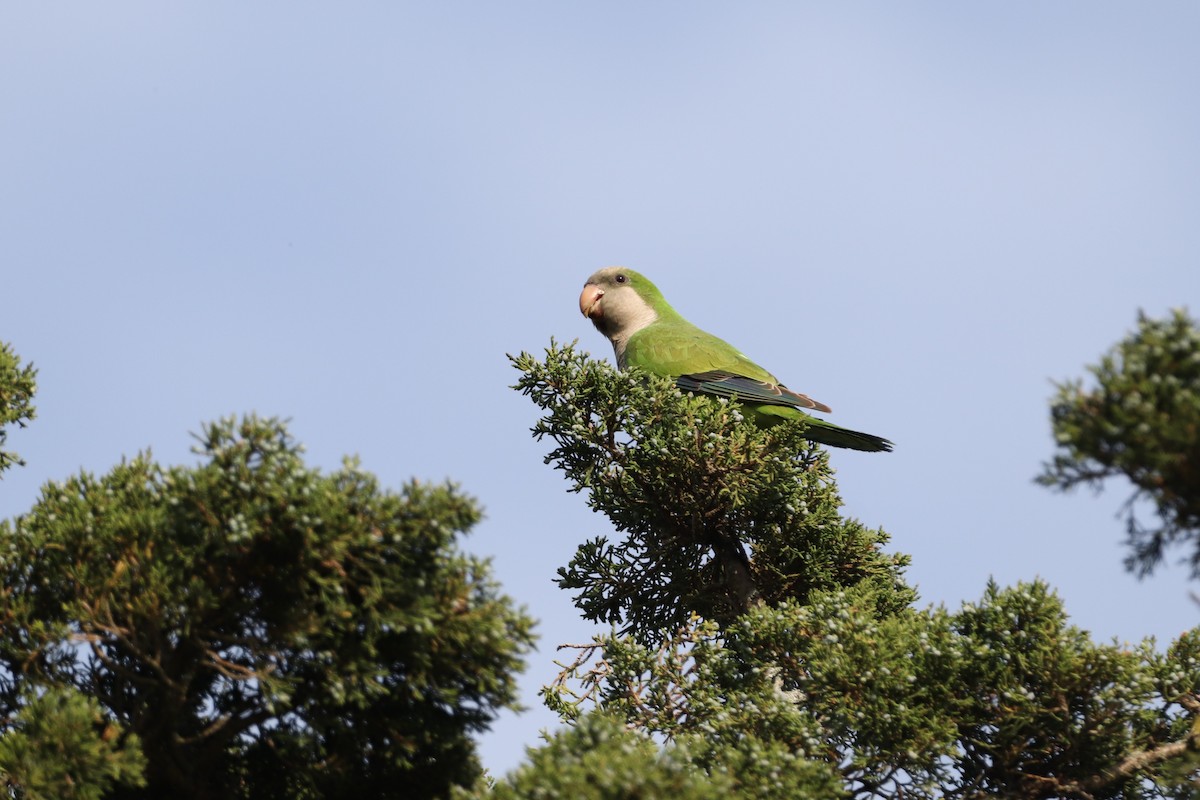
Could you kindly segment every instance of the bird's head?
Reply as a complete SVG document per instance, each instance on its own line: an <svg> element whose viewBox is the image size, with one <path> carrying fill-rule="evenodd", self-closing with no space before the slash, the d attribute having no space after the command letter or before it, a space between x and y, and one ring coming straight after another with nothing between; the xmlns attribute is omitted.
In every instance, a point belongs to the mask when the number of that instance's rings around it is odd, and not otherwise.
<svg viewBox="0 0 1200 800"><path fill-rule="evenodd" d="M657 288L641 274L624 267L607 267L596 272L586 282L579 299L580 310L604 334L611 339L619 338L624 340L634 333L659 319L664 309L669 309Z"/></svg>

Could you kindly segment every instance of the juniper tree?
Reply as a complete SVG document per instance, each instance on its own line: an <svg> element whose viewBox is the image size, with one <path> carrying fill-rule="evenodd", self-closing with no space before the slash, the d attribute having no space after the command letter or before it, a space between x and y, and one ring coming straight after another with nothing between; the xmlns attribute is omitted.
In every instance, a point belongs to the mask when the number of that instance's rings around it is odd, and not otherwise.
<svg viewBox="0 0 1200 800"><path fill-rule="evenodd" d="M54 688L43 692L31 691L21 709L10 721L0 739L0 773L9 796L26 800L103 800L116 786L137 787L145 786L145 762L137 736L124 731L107 716L96 700L70 688Z"/></svg>
<svg viewBox="0 0 1200 800"><path fill-rule="evenodd" d="M634 370L621 374L571 347L552 344L543 363L524 353L514 363L523 374L517 386L546 412L533 429L537 438L551 437L556 445L545 460L564 472L574 492L586 492L589 507L606 515L624 538L617 542L600 535L582 545L569 565L559 571L558 585L576 592L576 602L588 620L613 624L639 640L652 643L696 614L718 621L732 620L756 604L808 596L815 591L865 583L875 587L881 612L906 607L915 596L901 578L908 557L883 552L887 534L838 515L840 504L825 451L803 438L804 424L794 421L763 430L743 418L736 403L679 393L670 380Z"/></svg>
<svg viewBox="0 0 1200 800"><path fill-rule="evenodd" d="M143 785L142 771L144 763L135 736L124 734L104 714L95 700L68 688L49 689L28 683L19 707L0 723L0 780L9 795L24 800L98 800L115 784ZM8 343L0 342L0 447L6 443L8 425L23 427L35 417L36 371L32 365L24 365ZM24 462L14 453L0 449L0 472Z"/></svg>
<svg viewBox="0 0 1200 800"><path fill-rule="evenodd" d="M1186 546L1193 576L1200 576L1200 326L1182 310L1176 310L1166 319L1153 319L1139 312L1136 330L1106 353L1097 364L1089 367L1094 386L1078 379L1059 383L1051 414L1058 452L1045 467L1040 481L1064 491L1083 484L1098 490L1118 476L1127 477L1135 490L1124 506L1130 552L1125 564L1145 576L1163 561L1169 545ZM1152 505L1159 524L1148 524L1137 512L1143 502Z"/></svg>
<svg viewBox="0 0 1200 800"><path fill-rule="evenodd" d="M34 418L36 409L31 403L36 390L36 370L31 364L22 366L20 359L9 344L0 341L0 473L13 465L22 463L18 455L3 449L7 438L6 427L13 424L23 427Z"/></svg>
<svg viewBox="0 0 1200 800"><path fill-rule="evenodd" d="M85 473L45 485L32 511L0 526L0 710L11 726L0 747L0 764L18 784L29 773L8 767L62 758L21 721L42 713L29 699L48 689L86 694L116 747L136 753L144 768L142 789L134 762L120 761L104 798L196 798L439 797L481 775L471 736L486 727L499 709L515 705L514 676L530 643L531 620L497 590L485 562L462 553L455 543L480 519L478 504L451 485L406 484L400 491L385 490L353 461L328 474L304 465L300 447L279 421L252 417L210 424L198 439L198 466L161 466L146 453L124 461L102 476Z"/></svg>
<svg viewBox="0 0 1200 800"><path fill-rule="evenodd" d="M521 373L517 386L544 411L533 433L554 443L547 458L616 530L585 542L557 578L587 619L612 625L612 632L568 649L560 677L545 689L546 702L567 721L586 726L594 713L622 720L632 735L663 743L667 763L685 761L723 784L730 796L930 798L940 797L1135 798L1191 796L1195 721L1200 710L1200 631L1184 634L1163 653L1150 640L1133 646L1097 643L1071 624L1053 590L1041 583L986 587L980 600L955 609L914 607L915 593L902 579L906 556L885 553L886 535L843 517L826 456L803 439L798 424L763 430L742 419L736 404L683 395L667 381L633 371L619 373L573 348L552 343L543 360L524 353L513 361ZM582 776L572 785L536 750L530 763L496 790L504 797L567 797L590 786L591 797L637 797L617 787L602 795ZM547 745L554 753L579 755L580 737L568 729Z"/></svg>

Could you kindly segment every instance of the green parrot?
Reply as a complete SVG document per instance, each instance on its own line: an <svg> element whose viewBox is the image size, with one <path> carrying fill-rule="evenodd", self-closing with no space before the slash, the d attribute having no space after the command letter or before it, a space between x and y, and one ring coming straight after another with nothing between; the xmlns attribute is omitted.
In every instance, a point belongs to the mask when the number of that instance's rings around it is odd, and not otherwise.
<svg viewBox="0 0 1200 800"><path fill-rule="evenodd" d="M596 272L587 281L580 296L580 310L612 343L619 368L634 367L674 379L681 390L721 397L736 397L759 425L768 426L790 419L803 419L807 424L806 437L822 444L865 451L892 451L892 443L884 438L843 428L802 412L804 408L829 413L830 407L786 388L775 377L731 345L689 323L667 303L660 291L640 273L623 267L607 267Z"/></svg>

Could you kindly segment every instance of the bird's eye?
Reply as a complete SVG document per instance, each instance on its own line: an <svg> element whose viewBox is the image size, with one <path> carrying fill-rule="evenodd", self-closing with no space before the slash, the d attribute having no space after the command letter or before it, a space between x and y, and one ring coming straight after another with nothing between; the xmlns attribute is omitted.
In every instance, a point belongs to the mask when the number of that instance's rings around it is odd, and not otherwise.
<svg viewBox="0 0 1200 800"><path fill-rule="evenodd" d="M622 284L627 281L627 277L623 274L619 274L615 277L615 281Z"/></svg>

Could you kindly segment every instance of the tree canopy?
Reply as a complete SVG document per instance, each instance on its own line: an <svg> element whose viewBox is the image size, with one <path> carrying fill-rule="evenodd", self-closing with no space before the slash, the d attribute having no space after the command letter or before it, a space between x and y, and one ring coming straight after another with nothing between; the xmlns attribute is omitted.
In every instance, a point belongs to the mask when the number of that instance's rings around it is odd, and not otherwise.
<svg viewBox="0 0 1200 800"><path fill-rule="evenodd" d="M393 797L399 785L418 796L444 796L452 785L470 785L481 773L471 735L485 729L500 708L515 706L515 676L531 643L531 619L499 593L485 562L462 553L455 544L480 518L479 506L453 486L410 483L397 492L386 490L351 460L329 475L308 467L283 422L252 417L210 424L198 438L199 465L163 467L144 452L100 476L86 473L46 484L31 512L0 524L0 710L10 722L0 740L0 769L18 796L136 798Z"/></svg>
<svg viewBox="0 0 1200 800"><path fill-rule="evenodd" d="M461 552L457 542L480 519L479 505L451 484L383 488L352 459L330 474L308 467L282 421L252 416L209 424L197 438L198 465L165 467L143 452L98 476L86 473L46 484L30 512L0 524L0 777L15 798L471 797L621 800L643 797L1139 799L1193 796L1200 771L1200 628L1167 643L1103 644L1072 624L1061 600L1045 583L989 584L960 608L922 607L903 576L908 557L888 550L888 534L844 516L826 453L805 439L802 421L760 429L731 401L686 395L669 381L633 370L622 374L573 347L552 342L543 357L516 356L517 385L542 411L532 433L552 443L546 460L613 525L613 533L586 539L556 577L586 619L610 627L589 642L563 647L559 674L543 690L544 701L569 724L498 782L484 776L471 741L504 708L515 708L515 676L532 642L531 619L501 594L484 561ZM1200 334L1185 313L1139 321L1138 330L1091 368L1096 384L1062 383L1051 411L1058 449L1039 480L1060 490L1127 475L1136 489L1127 508L1133 567L1148 573L1171 543L1199 546L1195 463L1200 415ZM6 346L0 349L0 429L33 419L34 374ZM1133 504L1152 504L1159 525L1148 527ZM6 452L0 469L20 462Z"/></svg>
<svg viewBox="0 0 1200 800"><path fill-rule="evenodd" d="M573 725L495 789L501 797L636 797L638 790L615 787L601 793L587 771L555 770L551 764L578 757L584 741L632 737L625 753L649 753L647 742L665 742L646 771L659 775L665 764L688 763L722 785L728 796L795 798L1147 798L1191 796L1195 771L1195 721L1200 710L1200 631L1187 632L1163 651L1150 639L1133 646L1099 643L1072 624L1053 589L1041 582L984 586L980 598L957 609L915 606L916 593L902 579L907 556L886 552L887 535L843 516L826 455L802 438L802 422L764 430L743 419L735 403L681 394L670 382L633 370L622 374L576 350L553 342L541 359L525 353L513 360L521 375L516 386L543 411L532 433L554 443L546 459L612 523L616 534L587 540L558 577L586 618L613 626L588 644L567 647L561 674L544 691L547 704Z"/></svg>
<svg viewBox="0 0 1200 800"><path fill-rule="evenodd" d="M1063 491L1082 485L1100 489L1114 477L1125 476L1135 489L1124 507L1130 550L1126 566L1144 575L1163 562L1169 545L1191 549L1186 555L1194 576L1200 576L1200 326L1183 310L1176 310L1166 319L1155 319L1139 313L1136 330L1105 353L1098 364L1089 367L1094 386L1077 379L1060 383L1050 411L1058 453L1045 466L1040 481ZM1158 525L1147 523L1138 510L1149 503L1158 519Z"/></svg>
<svg viewBox="0 0 1200 800"><path fill-rule="evenodd" d="M36 390L36 369L31 365L22 365L20 359L8 343L0 342L0 474L13 465L22 463L18 455L4 449L7 438L7 427L14 424L22 428L36 416L36 410L32 403Z"/></svg>

